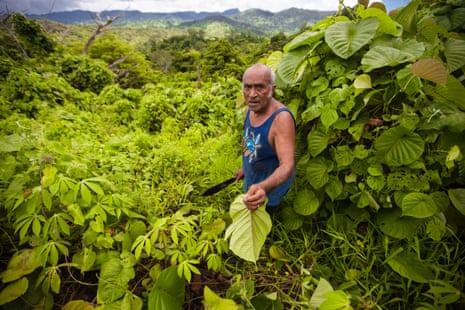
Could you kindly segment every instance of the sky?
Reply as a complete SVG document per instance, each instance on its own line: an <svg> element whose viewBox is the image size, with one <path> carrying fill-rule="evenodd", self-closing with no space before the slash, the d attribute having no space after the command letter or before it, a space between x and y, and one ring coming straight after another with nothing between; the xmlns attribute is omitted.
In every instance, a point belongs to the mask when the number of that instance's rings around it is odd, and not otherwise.
<svg viewBox="0 0 465 310"><path fill-rule="evenodd" d="M226 10L236 8L242 11L252 8L262 9L273 12L278 12L292 7L297 8L313 10L327 10L336 11L340 0L0 0L0 12L21 12L25 14L45 14L51 12L57 12L77 10L85 10L94 12L98 12L106 10L138 10L144 12L170 12L191 11L222 12ZM410 1L404 0L377 0L384 3L389 11L395 8L406 5ZM345 5L352 6L356 4L358 0L344 0Z"/></svg>

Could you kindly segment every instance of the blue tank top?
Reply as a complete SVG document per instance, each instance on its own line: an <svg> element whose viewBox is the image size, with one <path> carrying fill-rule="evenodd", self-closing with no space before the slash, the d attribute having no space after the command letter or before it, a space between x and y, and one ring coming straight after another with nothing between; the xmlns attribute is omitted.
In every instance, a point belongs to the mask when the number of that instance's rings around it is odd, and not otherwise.
<svg viewBox="0 0 465 310"><path fill-rule="evenodd" d="M275 111L264 123L257 127L250 125L250 109L247 113L244 125L243 146L242 162L245 176L244 179L243 189L245 193L251 185L261 182L274 172L279 165L279 161L275 152L269 143L268 138L270 128L273 121L278 113L285 111L293 115L288 108L284 107ZM285 182L267 193L268 201L268 206L278 206L282 199L289 189L295 177L295 167L292 176Z"/></svg>

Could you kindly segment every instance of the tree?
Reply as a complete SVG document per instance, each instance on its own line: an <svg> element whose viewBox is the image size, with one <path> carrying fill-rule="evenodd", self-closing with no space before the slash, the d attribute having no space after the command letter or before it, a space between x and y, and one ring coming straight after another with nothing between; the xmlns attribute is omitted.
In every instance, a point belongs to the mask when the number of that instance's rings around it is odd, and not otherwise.
<svg viewBox="0 0 465 310"><path fill-rule="evenodd" d="M214 77L218 75L236 77L237 79L241 79L244 64L240 57L238 52L227 39L220 39L209 44L209 45L203 54L202 71L208 76Z"/></svg>

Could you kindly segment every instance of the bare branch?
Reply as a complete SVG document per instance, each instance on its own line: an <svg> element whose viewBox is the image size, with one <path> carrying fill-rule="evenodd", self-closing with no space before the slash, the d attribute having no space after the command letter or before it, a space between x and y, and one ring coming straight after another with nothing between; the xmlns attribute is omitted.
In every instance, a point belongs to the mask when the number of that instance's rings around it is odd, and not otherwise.
<svg viewBox="0 0 465 310"><path fill-rule="evenodd" d="M107 18L104 22L100 16L100 13L97 13L95 18L94 21L96 22L97 26L96 30L94 32L86 43L83 52L84 54L88 54L88 50L90 46L95 40L105 29L107 27L121 17L121 15L116 16L112 18L111 17L107 17Z"/></svg>

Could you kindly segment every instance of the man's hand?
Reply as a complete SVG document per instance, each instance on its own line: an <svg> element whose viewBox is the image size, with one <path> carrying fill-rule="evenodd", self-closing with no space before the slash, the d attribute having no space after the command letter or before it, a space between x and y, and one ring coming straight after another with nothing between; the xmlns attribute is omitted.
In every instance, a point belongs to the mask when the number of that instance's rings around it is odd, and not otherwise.
<svg viewBox="0 0 465 310"><path fill-rule="evenodd" d="M236 171L235 174L236 181L238 181L243 178L244 178L244 172L242 167Z"/></svg>
<svg viewBox="0 0 465 310"><path fill-rule="evenodd" d="M265 203L267 197L266 196L266 191L258 184L253 184L249 189L246 194L243 200L243 201L249 210L255 210Z"/></svg>

